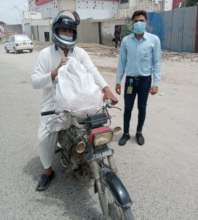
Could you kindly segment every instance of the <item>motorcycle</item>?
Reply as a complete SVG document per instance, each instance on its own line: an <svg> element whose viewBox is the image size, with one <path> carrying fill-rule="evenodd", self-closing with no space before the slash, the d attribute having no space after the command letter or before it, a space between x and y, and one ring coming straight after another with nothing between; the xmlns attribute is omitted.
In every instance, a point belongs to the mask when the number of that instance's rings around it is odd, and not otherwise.
<svg viewBox="0 0 198 220"><path fill-rule="evenodd" d="M109 147L109 143L112 142L113 137L119 130L119 128L111 129L108 123L111 119L108 109L114 107L107 102L100 111L93 115L82 119L71 115L73 114L67 112L64 114L69 114L72 118L73 123L68 129L59 131L58 136L58 143L55 152L56 154L60 154L60 160L63 167L71 170L74 172L84 173L94 180L94 190L98 195L100 206L102 211L103 219L108 220L134 220L131 208L132 201L126 188L117 174L117 169L113 157L114 151Z"/></svg>

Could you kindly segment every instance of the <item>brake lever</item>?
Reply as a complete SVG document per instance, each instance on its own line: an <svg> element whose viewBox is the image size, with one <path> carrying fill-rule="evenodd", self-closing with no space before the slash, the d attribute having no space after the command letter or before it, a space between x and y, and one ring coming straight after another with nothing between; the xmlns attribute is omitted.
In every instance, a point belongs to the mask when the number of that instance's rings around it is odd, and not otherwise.
<svg viewBox="0 0 198 220"><path fill-rule="evenodd" d="M122 109L118 107L111 107L113 108L121 111Z"/></svg>

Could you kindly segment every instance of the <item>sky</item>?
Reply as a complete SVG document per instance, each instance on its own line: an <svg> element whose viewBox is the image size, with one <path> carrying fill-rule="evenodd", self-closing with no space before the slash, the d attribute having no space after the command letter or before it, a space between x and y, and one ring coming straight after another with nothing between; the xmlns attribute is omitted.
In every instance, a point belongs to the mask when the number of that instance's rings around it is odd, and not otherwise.
<svg viewBox="0 0 198 220"><path fill-rule="evenodd" d="M8 24L16 24L21 23L22 19L22 11L26 9L27 7L27 0L0 0L0 21L2 21Z"/></svg>

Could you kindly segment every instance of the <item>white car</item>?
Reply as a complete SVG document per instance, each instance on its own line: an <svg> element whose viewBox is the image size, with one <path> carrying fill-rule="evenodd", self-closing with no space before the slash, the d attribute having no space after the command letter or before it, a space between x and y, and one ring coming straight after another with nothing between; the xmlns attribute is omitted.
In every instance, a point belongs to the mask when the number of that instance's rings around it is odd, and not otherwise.
<svg viewBox="0 0 198 220"><path fill-rule="evenodd" d="M7 53L12 52L17 53L21 52L25 50L29 50L31 53L33 50L33 43L28 36L24 35L22 35L16 34L18 35L13 35L9 37L8 41L6 42L4 47Z"/></svg>

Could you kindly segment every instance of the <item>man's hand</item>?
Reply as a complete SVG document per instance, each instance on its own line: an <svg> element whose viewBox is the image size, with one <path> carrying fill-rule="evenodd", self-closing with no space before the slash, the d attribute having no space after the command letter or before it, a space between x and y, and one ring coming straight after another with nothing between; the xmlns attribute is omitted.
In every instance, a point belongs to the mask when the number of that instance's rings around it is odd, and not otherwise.
<svg viewBox="0 0 198 220"><path fill-rule="evenodd" d="M116 84L115 90L118 95L122 94L121 93L121 84Z"/></svg>
<svg viewBox="0 0 198 220"><path fill-rule="evenodd" d="M58 67L54 69L51 73L52 80L56 80L55 79L58 74L58 71L61 66L65 65L68 59L67 57L63 57L65 58L61 58L61 60L58 66L56 66Z"/></svg>
<svg viewBox="0 0 198 220"><path fill-rule="evenodd" d="M118 103L118 100L112 92L109 87L104 87L106 88L102 88L104 89L102 90L104 94L103 99L104 100L109 99L113 102L111 103L114 104L114 105Z"/></svg>
<svg viewBox="0 0 198 220"><path fill-rule="evenodd" d="M155 86L151 87L150 91L151 95L153 95L157 94L159 90L158 86Z"/></svg>

